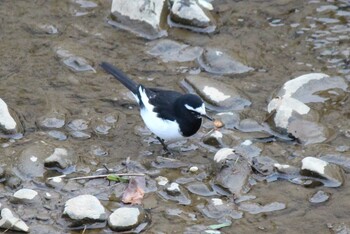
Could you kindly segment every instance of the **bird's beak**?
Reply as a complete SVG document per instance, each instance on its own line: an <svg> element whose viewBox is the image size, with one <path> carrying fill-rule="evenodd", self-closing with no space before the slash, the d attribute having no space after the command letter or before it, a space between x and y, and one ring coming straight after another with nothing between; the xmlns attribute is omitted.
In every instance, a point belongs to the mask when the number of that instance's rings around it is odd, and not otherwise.
<svg viewBox="0 0 350 234"><path fill-rule="evenodd" d="M208 115L204 114L205 115L201 115L201 116L206 118L211 121L213 121L213 118L209 117Z"/></svg>

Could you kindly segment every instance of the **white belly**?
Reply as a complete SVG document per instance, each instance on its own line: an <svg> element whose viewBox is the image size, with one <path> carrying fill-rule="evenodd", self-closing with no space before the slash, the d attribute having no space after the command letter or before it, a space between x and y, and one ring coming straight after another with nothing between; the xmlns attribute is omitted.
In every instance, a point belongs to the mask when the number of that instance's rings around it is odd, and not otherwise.
<svg viewBox="0 0 350 234"><path fill-rule="evenodd" d="M145 124L154 134L162 139L169 141L179 140L185 138L180 134L180 130L176 121L164 120L161 119L157 117L157 114L152 111L150 111L145 108L144 108L140 110L140 112L141 116Z"/></svg>

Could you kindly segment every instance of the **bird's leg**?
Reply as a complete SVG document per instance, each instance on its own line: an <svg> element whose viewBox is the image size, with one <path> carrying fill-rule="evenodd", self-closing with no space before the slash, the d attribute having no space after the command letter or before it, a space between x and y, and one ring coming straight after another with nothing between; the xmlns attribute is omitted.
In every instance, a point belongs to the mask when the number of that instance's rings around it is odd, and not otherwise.
<svg viewBox="0 0 350 234"><path fill-rule="evenodd" d="M168 154L170 152L167 147L167 146L164 141L164 140L157 136L156 138L157 138L162 145L163 146L163 150L165 150Z"/></svg>

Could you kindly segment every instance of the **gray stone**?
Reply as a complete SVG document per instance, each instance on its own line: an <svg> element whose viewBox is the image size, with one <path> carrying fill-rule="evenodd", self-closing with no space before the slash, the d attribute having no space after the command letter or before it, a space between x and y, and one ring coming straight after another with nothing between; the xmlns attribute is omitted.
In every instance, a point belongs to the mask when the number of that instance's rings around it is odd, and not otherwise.
<svg viewBox="0 0 350 234"><path fill-rule="evenodd" d="M11 115L8 108L7 104L0 98L0 130L5 130L3 131L12 133L16 131L17 124L15 120Z"/></svg>
<svg viewBox="0 0 350 234"><path fill-rule="evenodd" d="M149 54L153 56L159 57L163 62L170 62L174 61L179 62L188 62L196 60L201 54L203 51L203 49L199 47L193 47L186 44L179 43L168 39L165 39L157 41L148 43L148 46L151 47L147 52Z"/></svg>
<svg viewBox="0 0 350 234"><path fill-rule="evenodd" d="M216 27L212 17L210 13L202 9L200 5L198 5L197 1L193 0L175 0L173 3L170 16L171 22L168 22L170 26L178 27L183 28L189 29L194 31L211 33L215 31Z"/></svg>
<svg viewBox="0 0 350 234"><path fill-rule="evenodd" d="M85 59L81 57L75 56L71 56L73 57L69 57L63 60L63 63L73 71L78 72L91 71L96 72L94 68L90 65L89 66L89 62Z"/></svg>
<svg viewBox="0 0 350 234"><path fill-rule="evenodd" d="M22 152L19 158L16 166L21 175L25 177L42 177L45 171L44 165L44 161L48 154L49 155L52 151L52 150L48 145L41 142L36 142L24 150Z"/></svg>
<svg viewBox="0 0 350 234"><path fill-rule="evenodd" d="M74 157L73 155L68 153L68 151L64 148L55 148L54 152L47 158L45 159L44 164L47 167L57 167L61 169L65 169L72 165L73 165L73 161Z"/></svg>
<svg viewBox="0 0 350 234"><path fill-rule="evenodd" d="M4 229L8 229L16 231L29 232L29 228L22 220L15 216L14 215L10 209L6 208L5 208L1 210L1 214L0 227Z"/></svg>
<svg viewBox="0 0 350 234"><path fill-rule="evenodd" d="M201 204L197 206L197 207L202 214L207 217L213 219L230 218L235 219L239 219L243 217L243 212L239 211L237 211L236 205L232 202L228 202L221 200L223 199L215 198L211 198L207 205Z"/></svg>
<svg viewBox="0 0 350 234"><path fill-rule="evenodd" d="M73 131L82 131L88 129L89 122L83 119L76 119L72 121L67 125L68 129L72 130Z"/></svg>
<svg viewBox="0 0 350 234"><path fill-rule="evenodd" d="M312 106L318 104L318 109L323 109L322 106L328 100L335 97L339 100L345 97L348 84L342 77L329 77L328 75L321 73L309 73L287 81L277 93L275 97L269 103L267 108L269 113L273 113L273 122L275 126L284 130L292 134L304 144L312 144L326 141L331 135L328 131L322 124L318 123L319 119L319 114L317 110L312 108ZM330 95L318 95L321 93L327 93Z"/></svg>
<svg viewBox="0 0 350 234"><path fill-rule="evenodd" d="M330 194L329 194L325 192L320 190L321 191L318 191L310 197L309 201L312 203L322 203L328 201L330 197Z"/></svg>
<svg viewBox="0 0 350 234"><path fill-rule="evenodd" d="M82 195L78 196L68 200L65 204L65 206L63 214L67 215L70 218L74 220L85 220L85 219L89 220L100 221L106 220L106 214L105 209L97 198L91 195Z"/></svg>
<svg viewBox="0 0 350 234"><path fill-rule="evenodd" d="M185 81L188 85L184 88L192 89L208 103L207 107L214 110L219 111L237 110L241 110L250 105L251 103L237 88L231 85L225 84L214 79L203 76L190 75L192 76L186 76Z"/></svg>
<svg viewBox="0 0 350 234"><path fill-rule="evenodd" d="M145 220L145 213L141 207L122 207L117 209L109 216L108 220L108 224L111 229L115 231L127 231L132 229L136 227Z"/></svg>
<svg viewBox="0 0 350 234"><path fill-rule="evenodd" d="M201 196L212 196L216 195L216 192L210 189L209 189L207 185L201 182L193 182L195 183L190 183L187 187L187 189L192 193Z"/></svg>
<svg viewBox="0 0 350 234"><path fill-rule="evenodd" d="M50 130L52 131L48 131L47 134L51 137L57 140L62 141L66 140L67 139L67 135L64 133L60 131L54 130Z"/></svg>
<svg viewBox="0 0 350 234"><path fill-rule="evenodd" d="M220 148L224 145L223 142L223 135L220 131L216 130L214 130L210 132L203 137L203 143L205 143L207 145L214 146L212 147Z"/></svg>
<svg viewBox="0 0 350 234"><path fill-rule="evenodd" d="M254 70L254 69L245 65L240 62L237 61L229 55L217 49L207 48L198 59L198 62L201 67L206 71L210 73L223 75L224 74L241 74Z"/></svg>
<svg viewBox="0 0 350 234"><path fill-rule="evenodd" d="M43 119L39 120L39 124L41 127L50 128L62 128L65 124L65 119L61 116L59 117L51 117L41 118Z"/></svg>
<svg viewBox="0 0 350 234"><path fill-rule="evenodd" d="M215 184L217 184L224 188L228 189L237 199L243 193L249 191L248 178L251 173L251 169L250 165L246 159L240 157L239 155L230 153L230 150L226 150L222 150L222 156L217 155L215 160L217 161L226 160L224 167L221 167L215 178Z"/></svg>
<svg viewBox="0 0 350 234"><path fill-rule="evenodd" d="M313 157L307 157L302 160L301 173L303 175L318 178L320 178L322 183L326 186L329 187L337 187L341 186L344 182L344 173L342 169L338 165L332 164L317 158Z"/></svg>
<svg viewBox="0 0 350 234"><path fill-rule="evenodd" d="M135 0L131 1L127 0L113 0L111 9L112 17L117 22L110 22L111 24L123 29L130 31L139 36L145 38L150 39L154 39L168 35L167 33L161 26L165 23L162 19L167 10L167 1L163 0Z"/></svg>

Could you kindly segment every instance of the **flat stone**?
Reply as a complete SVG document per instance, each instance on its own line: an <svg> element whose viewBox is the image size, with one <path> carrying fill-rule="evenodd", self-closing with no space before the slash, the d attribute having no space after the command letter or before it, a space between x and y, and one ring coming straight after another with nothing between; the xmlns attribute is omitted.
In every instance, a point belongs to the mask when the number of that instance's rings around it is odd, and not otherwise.
<svg viewBox="0 0 350 234"><path fill-rule="evenodd" d="M41 127L50 128L57 128L55 129L62 128L65 124L65 119L61 118L53 117L46 117L39 121L39 123Z"/></svg>
<svg viewBox="0 0 350 234"><path fill-rule="evenodd" d="M164 23L162 16L166 13L167 9L167 0L151 0L147 1L143 0L135 0L131 1L127 0L113 0L111 10L112 18L117 21L109 23L125 30L130 31L138 36L152 40L161 37L166 36L167 32L161 27Z"/></svg>
<svg viewBox="0 0 350 234"><path fill-rule="evenodd" d="M65 204L65 206L63 214L67 215L70 218L74 220L82 220L86 219L90 220L101 221L106 220L106 214L105 209L97 198L91 195L82 195L78 196L68 200Z"/></svg>
<svg viewBox="0 0 350 234"><path fill-rule="evenodd" d="M179 62L188 62L196 60L201 54L204 50L200 47L196 47L198 46L193 47L186 44L181 43L167 39L161 39L163 40L159 40L146 44L151 48L146 52L149 54L153 56L158 57L164 62L170 62L174 61Z"/></svg>
<svg viewBox="0 0 350 234"><path fill-rule="evenodd" d="M13 214L11 210L7 208L5 208L1 210L1 214L0 227L4 229L8 229L16 231L29 232L29 228L26 224L25 222L24 222Z"/></svg>
<svg viewBox="0 0 350 234"><path fill-rule="evenodd" d="M19 190L14 193L13 197L21 200L33 200L37 195L38 197L38 192L35 191L35 190L23 188Z"/></svg>
<svg viewBox="0 0 350 234"><path fill-rule="evenodd" d="M344 182L344 176L343 171L338 165L332 164L317 158L313 157L307 157L302 160L301 173L302 175L324 179L320 181L326 186L329 187L337 187L341 186Z"/></svg>
<svg viewBox="0 0 350 234"><path fill-rule="evenodd" d="M330 199L330 194L329 194L325 192L320 190L321 191L318 191L310 197L309 201L312 203L321 203L325 202Z"/></svg>
<svg viewBox="0 0 350 234"><path fill-rule="evenodd" d="M327 128L318 122L320 113L318 111L327 100L334 98L340 100L345 97L348 84L342 77L329 77L328 75L321 73L310 73L295 78L286 82L278 92L276 96L269 103L267 108L269 113L273 113L273 122L275 126L284 130L296 137L304 144L312 144L324 142L332 135ZM316 103L319 107L316 109L312 108ZM329 95L322 95L326 93Z"/></svg>
<svg viewBox="0 0 350 234"><path fill-rule="evenodd" d="M0 98L0 130L2 129L7 132L13 132L16 130L17 124L13 117L11 115L8 108L7 104Z"/></svg>
<svg viewBox="0 0 350 234"><path fill-rule="evenodd" d="M285 209L286 207L287 206L283 203L277 202L273 202L265 205L261 205L257 203L253 203L250 202L246 203L240 203L239 208L241 210L249 212L251 214L257 214L271 212Z"/></svg>
<svg viewBox="0 0 350 234"><path fill-rule="evenodd" d="M75 56L71 56L73 57L69 57L63 60L63 63L73 71L76 72L80 72L91 71L96 72L94 68L90 65L89 66L89 62L85 59L81 57Z"/></svg>
<svg viewBox="0 0 350 234"><path fill-rule="evenodd" d="M207 48L198 59L198 63L203 69L209 73L222 75L227 74L241 74L255 70L251 67L247 66L243 64L224 52L221 51L216 49L211 48Z"/></svg>
<svg viewBox="0 0 350 234"><path fill-rule="evenodd" d="M108 224L111 229L115 231L127 231L132 229L138 226L145 218L145 212L139 207L122 207L117 209L109 216L108 220Z"/></svg>
<svg viewBox="0 0 350 234"><path fill-rule="evenodd" d="M251 103L242 93L242 92L232 85L228 85L208 77L195 75L191 75L186 77L184 86L190 90L193 90L206 101L210 105L207 105L208 109L212 109L218 111L241 110L250 105Z"/></svg>
<svg viewBox="0 0 350 234"><path fill-rule="evenodd" d="M76 119L72 121L71 121L67 126L69 130L76 131L80 131L87 130L89 125L89 122L83 119Z"/></svg>

